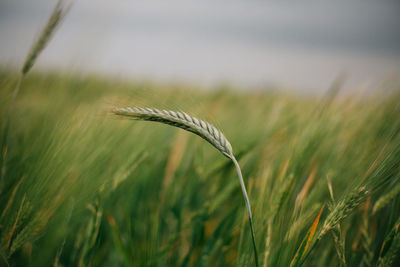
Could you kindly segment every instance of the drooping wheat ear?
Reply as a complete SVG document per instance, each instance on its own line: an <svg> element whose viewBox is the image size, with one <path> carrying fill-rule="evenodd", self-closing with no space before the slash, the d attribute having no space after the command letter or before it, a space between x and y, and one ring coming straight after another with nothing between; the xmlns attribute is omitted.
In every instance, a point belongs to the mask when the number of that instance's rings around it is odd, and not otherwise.
<svg viewBox="0 0 400 267"><path fill-rule="evenodd" d="M199 136L207 141L216 148L224 155L232 160L235 165L242 191L245 201L249 218L249 222L251 233L254 251L256 266L258 266L258 257L255 239L255 233L254 229L250 203L243 179L240 167L233 154L232 147L221 131L209 123L191 116L190 116L184 112L176 112L168 110L162 110L151 108L125 107L127 108L116 108L112 110L112 113L118 115L127 117L138 120L151 121L159 122L187 130Z"/></svg>
<svg viewBox="0 0 400 267"><path fill-rule="evenodd" d="M134 107L132 108L129 107L125 108L116 108L111 111L115 114L128 117L139 120L152 121L160 122L187 130L203 138L215 147L222 153L229 158L231 158L233 154L231 145L222 133L222 132L209 123L190 116L183 112L177 112L166 110L160 110L153 108L140 108Z"/></svg>
<svg viewBox="0 0 400 267"><path fill-rule="evenodd" d="M60 24L65 17L69 10L72 4L66 5L64 0L59 0L52 13L46 25L37 39L32 46L25 60L21 71L24 75L29 71L35 62L36 59L41 52L46 46Z"/></svg>

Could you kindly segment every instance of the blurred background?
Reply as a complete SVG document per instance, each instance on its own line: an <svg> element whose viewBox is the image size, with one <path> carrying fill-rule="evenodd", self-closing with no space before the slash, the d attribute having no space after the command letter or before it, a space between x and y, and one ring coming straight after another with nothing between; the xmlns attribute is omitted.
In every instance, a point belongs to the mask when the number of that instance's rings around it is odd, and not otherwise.
<svg viewBox="0 0 400 267"><path fill-rule="evenodd" d="M176 81L199 85L205 88L227 83L243 90L262 88L269 85L277 85L281 88L308 93L323 93L340 73L346 73L347 78L343 88L350 91L362 88L374 88L387 78L394 77L400 72L400 1L379 1L360 0L340 1L300 1L212 0L199 1L189 0L153 0L149 1L105 0L83 0L74 2L73 8L53 40L38 60L38 68L72 70L81 73L96 73L135 80ZM45 24L55 4L53 0L0 0L0 65L14 65L21 64L34 38Z"/></svg>

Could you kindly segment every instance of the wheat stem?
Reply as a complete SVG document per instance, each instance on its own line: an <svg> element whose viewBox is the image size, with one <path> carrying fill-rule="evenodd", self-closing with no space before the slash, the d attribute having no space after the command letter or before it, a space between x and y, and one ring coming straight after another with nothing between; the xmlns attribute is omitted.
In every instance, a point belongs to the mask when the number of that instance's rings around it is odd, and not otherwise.
<svg viewBox="0 0 400 267"><path fill-rule="evenodd" d="M183 112L178 112L167 110L160 110L153 108L148 108L129 107L125 108L116 108L112 110L112 113L122 116L129 117L133 119L148 121L153 121L162 123L177 127L191 132L199 136L207 141L220 151L224 155L233 161L237 172L241 188L245 201L249 218L249 223L251 231L252 240L256 265L258 267L258 256L255 238L255 233L254 229L250 203L247 193L240 167L235 157L234 157L231 145L222 133L215 127L209 123L190 116Z"/></svg>
<svg viewBox="0 0 400 267"><path fill-rule="evenodd" d="M242 191L245 201L247 209L249 220L250 230L251 228L252 241L254 252L256 266L258 266L258 256L256 243L255 238L255 233L253 223L250 201L248 197L246 189L242 175L241 169L235 157L232 155L231 159L235 165L236 169L239 179Z"/></svg>
<svg viewBox="0 0 400 267"><path fill-rule="evenodd" d="M37 40L33 43L29 51L22 67L18 76L18 80L11 99L5 124L4 133L2 138L0 156L0 194L4 186L4 179L6 171L6 166L7 146L9 131L10 123L16 99L19 93L21 87L21 83L26 74L28 73L34 64L37 58L49 42L55 31L62 21L68 12L71 7L71 4L67 6L65 5L64 0L59 0L52 13L46 25L43 29Z"/></svg>
<svg viewBox="0 0 400 267"><path fill-rule="evenodd" d="M8 111L8 112L5 124L4 132L1 145L1 158L0 160L1 164L0 185L0 193L1 193L3 189L4 184L3 178L4 180L6 169L6 163L5 165L6 160L7 150L8 136L8 132L9 130L11 117L13 112L16 99L19 93L21 87L21 83L23 76L22 72L18 77L17 83L14 90Z"/></svg>

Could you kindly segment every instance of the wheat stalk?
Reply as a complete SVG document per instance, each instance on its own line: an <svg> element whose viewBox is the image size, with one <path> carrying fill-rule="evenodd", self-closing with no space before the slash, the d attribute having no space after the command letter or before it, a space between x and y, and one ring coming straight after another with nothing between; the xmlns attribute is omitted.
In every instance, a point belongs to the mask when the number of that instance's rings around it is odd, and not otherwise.
<svg viewBox="0 0 400 267"><path fill-rule="evenodd" d="M384 207L392 201L396 196L400 194L400 183L399 183L393 187L389 192L379 198L376 202L373 208L373 212L371 213L375 214L378 211Z"/></svg>
<svg viewBox="0 0 400 267"><path fill-rule="evenodd" d="M351 212L361 204L365 199L369 193L369 191L363 185L362 187L358 187L348 194L344 199L337 203L331 212L327 217L325 221L321 231L318 237L318 240L322 238L327 232L333 229L344 219L351 214Z"/></svg>
<svg viewBox="0 0 400 267"><path fill-rule="evenodd" d="M10 124L11 119L14 108L15 102L20 90L22 81L25 76L33 66L37 58L49 42L55 31L62 21L68 12L72 4L66 5L64 0L59 0L52 13L46 25L37 39L31 47L18 76L18 79L11 98L7 116L4 128L4 134L2 139L0 155L0 163L1 167L0 174L0 192L2 191L3 181L5 174L5 166L7 151L8 135Z"/></svg>
<svg viewBox="0 0 400 267"><path fill-rule="evenodd" d="M231 145L221 131L209 123L191 116L183 112L176 112L168 110L161 110L153 108L125 107L127 108L116 108L112 110L114 114L131 118L138 120L151 121L159 122L187 130L199 136L207 141L221 152L225 156L232 160L236 168L247 209L248 214L253 246L256 265L258 267L258 257L255 239L255 233L254 229L250 203L239 164L233 154L232 147Z"/></svg>

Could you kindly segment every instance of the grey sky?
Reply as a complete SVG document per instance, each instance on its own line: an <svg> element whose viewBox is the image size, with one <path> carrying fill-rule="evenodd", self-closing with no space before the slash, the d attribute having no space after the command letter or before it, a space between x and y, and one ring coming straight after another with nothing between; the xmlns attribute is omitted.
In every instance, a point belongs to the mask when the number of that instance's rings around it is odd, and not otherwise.
<svg viewBox="0 0 400 267"><path fill-rule="evenodd" d="M370 1L366 0L332 1L308 1L184 0L131 1L125 0L77 0L65 22L48 48L41 57L38 65L43 68L50 67L105 73L139 79L146 78L169 81L176 80L211 85L226 81L246 88L268 83L275 83L314 91L326 89L339 72L346 71L349 75L348 88L374 84L388 76L400 73L400 4L396 1ZM26 53L33 38L46 21L55 3L50 0L0 0L0 62L18 64Z"/></svg>

